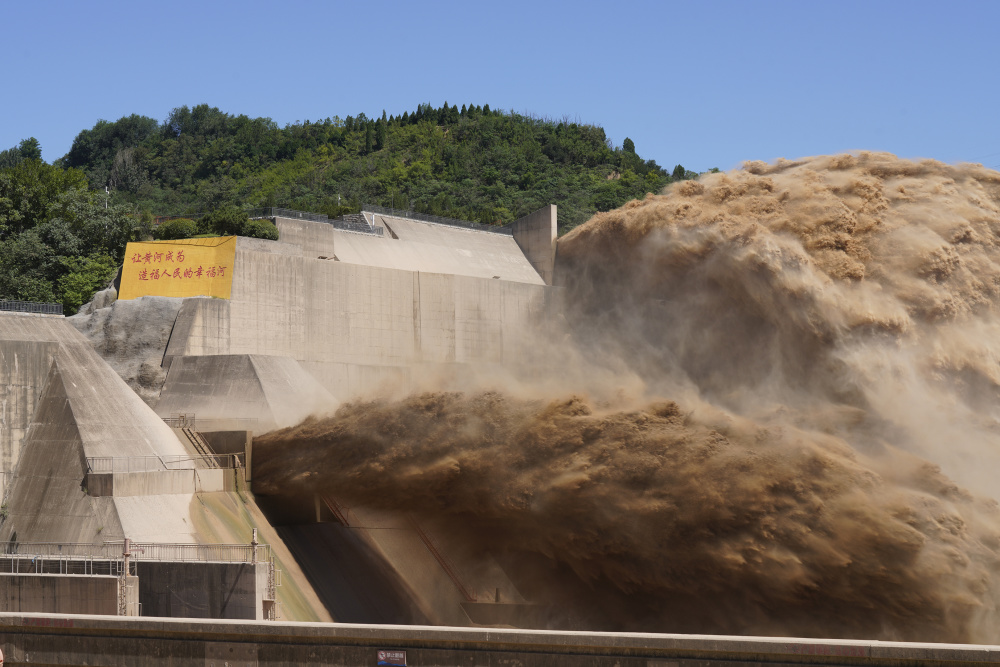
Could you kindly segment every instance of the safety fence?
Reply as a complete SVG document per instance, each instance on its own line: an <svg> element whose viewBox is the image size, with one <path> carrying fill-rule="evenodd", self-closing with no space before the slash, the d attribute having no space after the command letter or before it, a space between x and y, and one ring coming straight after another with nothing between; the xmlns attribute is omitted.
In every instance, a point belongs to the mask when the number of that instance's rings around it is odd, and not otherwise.
<svg viewBox="0 0 1000 667"><path fill-rule="evenodd" d="M232 469L243 467L242 454L219 454L215 455L193 456L189 455L158 455L122 457L86 457L87 473L121 473L160 472L166 470L201 469L211 468Z"/></svg>
<svg viewBox="0 0 1000 667"><path fill-rule="evenodd" d="M272 562L272 552L269 544L200 544L131 542L129 546L130 560L140 560L178 562ZM0 557L43 560L73 559L80 560L123 560L125 545L123 541L111 541L98 544L27 542L11 542L6 544L4 552Z"/></svg>
<svg viewBox="0 0 1000 667"><path fill-rule="evenodd" d="M446 225L505 235L513 235L513 230L511 226L499 226L421 213L413 211L406 211L379 206L365 204L361 210L364 212L400 218L429 222Z"/></svg>
<svg viewBox="0 0 1000 667"><path fill-rule="evenodd" d="M227 430L237 430L254 431L259 428L260 420L256 418L245 418L241 417L227 418L197 418L194 413L184 414L175 413L168 417L162 417L163 422L173 428L188 428L201 432L207 432Z"/></svg>
<svg viewBox="0 0 1000 667"><path fill-rule="evenodd" d="M330 218L326 215L276 207L250 209L248 213L252 219L275 218L298 219L329 224L340 230L379 236L384 235L384 228L360 222L352 218Z"/></svg>
<svg viewBox="0 0 1000 667"><path fill-rule="evenodd" d="M61 315L63 314L63 305L58 303L45 303L10 300L0 300L0 311L27 313Z"/></svg>

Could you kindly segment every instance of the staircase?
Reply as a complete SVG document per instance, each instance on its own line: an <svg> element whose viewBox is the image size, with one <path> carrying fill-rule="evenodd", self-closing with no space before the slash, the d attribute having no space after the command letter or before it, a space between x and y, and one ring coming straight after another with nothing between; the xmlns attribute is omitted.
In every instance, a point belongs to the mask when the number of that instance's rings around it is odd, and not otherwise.
<svg viewBox="0 0 1000 667"><path fill-rule="evenodd" d="M192 447L196 456L200 457L201 464L197 467L208 468L220 468L218 461L210 446L201 434L191 428L184 427L180 429Z"/></svg>

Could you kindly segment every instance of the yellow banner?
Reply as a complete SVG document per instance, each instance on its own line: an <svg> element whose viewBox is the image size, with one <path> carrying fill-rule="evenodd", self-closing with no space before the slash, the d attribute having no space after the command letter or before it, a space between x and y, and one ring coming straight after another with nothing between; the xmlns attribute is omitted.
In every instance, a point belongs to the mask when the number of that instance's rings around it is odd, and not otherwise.
<svg viewBox="0 0 1000 667"><path fill-rule="evenodd" d="M118 299L127 300L143 296L158 296L181 297L206 296L230 299L237 236L128 243L122 274Z"/></svg>

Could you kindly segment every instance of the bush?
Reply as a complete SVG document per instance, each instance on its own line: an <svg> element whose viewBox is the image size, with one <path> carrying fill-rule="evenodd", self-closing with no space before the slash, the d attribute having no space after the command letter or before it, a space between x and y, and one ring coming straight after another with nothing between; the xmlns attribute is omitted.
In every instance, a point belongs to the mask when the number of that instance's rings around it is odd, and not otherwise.
<svg viewBox="0 0 1000 667"><path fill-rule="evenodd" d="M88 302L98 290L103 289L118 271L118 266L111 257L102 254L89 257L64 259L63 263L68 272L58 279L58 287L63 305L65 314L70 315L75 314L83 304Z"/></svg>
<svg viewBox="0 0 1000 667"><path fill-rule="evenodd" d="M198 225L192 220L182 218L170 220L164 222L154 229L153 234L154 239L161 240L171 240L191 238L198 232Z"/></svg>
<svg viewBox="0 0 1000 667"><path fill-rule="evenodd" d="M212 233L225 236L230 235L241 235L248 221L248 213L233 205L226 205L211 212L200 219L198 225L199 233Z"/></svg>
<svg viewBox="0 0 1000 667"><path fill-rule="evenodd" d="M279 234L276 225L268 220L248 220L244 226L243 231L240 235L250 237L272 240L278 240Z"/></svg>

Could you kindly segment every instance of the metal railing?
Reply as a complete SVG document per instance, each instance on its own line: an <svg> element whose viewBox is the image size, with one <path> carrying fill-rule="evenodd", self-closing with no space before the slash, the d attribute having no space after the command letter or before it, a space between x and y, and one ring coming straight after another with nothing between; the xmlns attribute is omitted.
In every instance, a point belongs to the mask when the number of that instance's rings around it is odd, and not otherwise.
<svg viewBox="0 0 1000 667"><path fill-rule="evenodd" d="M193 562L199 561L222 562L272 562L271 546L266 544L199 544L130 542L130 556L132 560L172 561ZM5 544L4 557L16 556L20 558L61 559L122 560L125 545L121 540L98 544L19 542Z"/></svg>
<svg viewBox="0 0 1000 667"><path fill-rule="evenodd" d="M63 305L56 303L44 303L10 300L0 300L0 311L29 313L63 315Z"/></svg>
<svg viewBox="0 0 1000 667"><path fill-rule="evenodd" d="M160 472L166 470L201 469L210 468L232 469L243 467L240 453L198 456L186 455L141 456L123 457L86 457L87 473L122 473L145 472Z"/></svg>
<svg viewBox="0 0 1000 667"><path fill-rule="evenodd" d="M384 228L370 225L360 225L354 222L335 218L330 218L326 215L275 207L249 209L249 217L255 219L280 217L290 219L298 219L329 224L340 230L380 236L384 235Z"/></svg>
<svg viewBox="0 0 1000 667"><path fill-rule="evenodd" d="M241 430L256 431L261 423L259 418L238 417L228 418L224 417L216 418L196 418L196 414L174 414L169 417L162 417L163 422L173 428L189 428L196 431L205 432L224 430Z"/></svg>
<svg viewBox="0 0 1000 667"><path fill-rule="evenodd" d="M429 222L446 225L462 227L475 230L507 235L513 235L513 230L510 225L504 226L498 226L416 212L399 210L375 205L364 205L361 211L375 214L407 219Z"/></svg>

